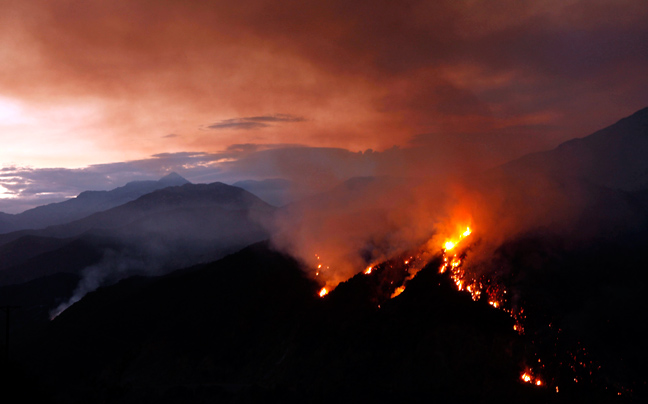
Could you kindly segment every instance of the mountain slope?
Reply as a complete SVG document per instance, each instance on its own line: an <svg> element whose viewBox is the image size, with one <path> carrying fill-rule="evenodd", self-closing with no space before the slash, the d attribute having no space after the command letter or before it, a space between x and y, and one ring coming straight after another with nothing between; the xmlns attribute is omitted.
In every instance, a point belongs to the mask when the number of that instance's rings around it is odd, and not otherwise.
<svg viewBox="0 0 648 404"><path fill-rule="evenodd" d="M545 174L554 178L570 179L618 190L633 191L648 188L648 106L608 127L583 138L579 138L568 141L549 151L531 154L504 165L500 168L508 172L531 171Z"/></svg>
<svg viewBox="0 0 648 404"><path fill-rule="evenodd" d="M490 222L488 230L509 235L543 227L569 234L575 238L588 238L615 234L621 228L640 228L646 220L646 212L640 199L641 190L648 188L648 107L618 122L587 137L566 142L552 150L528 155L490 170L473 178L470 188L478 190L477 211L484 223Z"/></svg>
<svg viewBox="0 0 648 404"><path fill-rule="evenodd" d="M265 223L270 221L275 209L248 192L238 188L219 183L209 184L188 184L178 187L169 187L146 195L126 204L65 225L55 226L46 229L17 232L0 236L6 243L0 246L0 251L6 259L0 270L0 285L24 282L58 272L64 272L77 274L89 267L118 278L135 273L156 274L180 267L213 260L268 237Z"/></svg>
<svg viewBox="0 0 648 404"><path fill-rule="evenodd" d="M21 348L21 357L68 402L185 402L357 402L362 399L377 402L425 400L546 402L547 391L536 391L518 381L519 342L507 316L482 304L474 304L468 296L453 291L448 280L436 275L434 268L413 282L405 293L377 308L370 299L381 279L359 275L323 299L317 298L317 285L306 278L296 261L257 244L217 262L161 278L133 278L91 294L50 323L44 333Z"/></svg>

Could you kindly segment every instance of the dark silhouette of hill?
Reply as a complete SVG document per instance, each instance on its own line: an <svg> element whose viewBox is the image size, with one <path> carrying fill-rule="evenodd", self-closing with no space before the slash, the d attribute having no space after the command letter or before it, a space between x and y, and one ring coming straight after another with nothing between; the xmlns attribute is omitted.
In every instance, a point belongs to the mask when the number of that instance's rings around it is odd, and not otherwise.
<svg viewBox="0 0 648 404"><path fill-rule="evenodd" d="M25 229L41 229L49 226L58 225L77 220L97 212L103 211L129 202L156 190L172 186L179 186L189 183L188 181L176 173L171 173L156 181L135 181L109 191L84 191L76 197L65 201L37 207L15 215L0 213L0 234Z"/></svg>
<svg viewBox="0 0 648 404"><path fill-rule="evenodd" d="M517 304L525 308L527 334L536 341L536 350L546 358L552 358L555 367L568 381L570 377L589 383L611 384L638 402L643 402L648 396L646 363L648 355L644 340L648 332L648 324L643 320L648 307L645 297L648 292L648 252L645 247L648 242L648 226L641 231L630 229L619 230L613 236L605 234L595 239L576 241L562 234L557 234L546 229L532 231L509 240L500 246L490 258L490 264L508 284ZM571 363L570 366L559 367L559 363Z"/></svg>
<svg viewBox="0 0 648 404"><path fill-rule="evenodd" d="M70 296L78 283L79 275L58 273L46 276L31 281L16 285L0 286L0 307L10 305L19 307L11 312L11 331L13 335L22 337L38 335L47 324L49 320L49 311L63 302ZM4 346L4 335L2 341Z"/></svg>
<svg viewBox="0 0 648 404"><path fill-rule="evenodd" d="M648 106L608 127L583 138L572 139L549 151L530 154L501 166L504 171L520 173L530 172L542 173L553 178L571 179L608 188L629 191L635 191L648 188L648 119Z"/></svg>
<svg viewBox="0 0 648 404"><path fill-rule="evenodd" d="M434 265L412 281L405 292L395 299L385 299L382 278L390 274L380 271L371 276L357 275L323 299L317 297L318 286L306 278L296 261L258 244L214 263L158 278L131 278L92 293L51 322L41 336L20 346L20 360L65 402L192 402L350 402L439 401L570 402L566 391L563 401L550 390L535 389L518 381L525 343L512 329L512 319L483 302L474 304L468 295L454 291L449 279L437 274ZM577 393L592 399L587 389ZM377 298L382 302L380 309L374 302Z"/></svg>

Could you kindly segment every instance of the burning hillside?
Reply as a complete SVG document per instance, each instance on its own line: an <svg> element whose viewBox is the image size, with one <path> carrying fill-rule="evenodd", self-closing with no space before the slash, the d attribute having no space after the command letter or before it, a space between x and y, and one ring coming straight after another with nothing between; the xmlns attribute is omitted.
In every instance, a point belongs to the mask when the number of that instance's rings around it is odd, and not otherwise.
<svg viewBox="0 0 648 404"><path fill-rule="evenodd" d="M464 264L468 258L471 247L476 241L473 237L473 229L465 226L465 230L445 239L440 250L435 252L429 250L432 240L416 250L402 253L391 259L370 265L356 275L379 277L381 291L373 300L378 310L389 300L406 293L408 284L424 268L435 262L439 262L437 271L439 275L447 277L457 292L469 294L472 301L480 303L486 302L491 308L504 312L512 318L513 322L512 328L526 344L523 365L520 370L519 381L540 388L548 388L556 393L560 393L560 388L569 389L565 384L572 384L571 388L578 383L600 383L606 391L613 391L619 394L630 394L631 390L626 387L603 380L600 372L601 366L595 359L588 355L587 350L580 341L565 343L561 329L550 323L542 323L543 319L535 318L527 328L527 315L519 300L513 303L506 279L496 276L495 272L478 274L466 269ZM334 286L328 285L321 289L319 296L324 297L334 290Z"/></svg>

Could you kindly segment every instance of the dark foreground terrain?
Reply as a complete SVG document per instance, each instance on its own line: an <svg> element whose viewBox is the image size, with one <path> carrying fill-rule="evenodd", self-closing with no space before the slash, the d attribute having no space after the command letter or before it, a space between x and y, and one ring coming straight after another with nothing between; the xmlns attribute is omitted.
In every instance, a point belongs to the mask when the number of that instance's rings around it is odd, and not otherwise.
<svg viewBox="0 0 648 404"><path fill-rule="evenodd" d="M388 265L369 276L361 274L340 285L324 299L317 296L318 286L304 275L298 263L261 243L211 264L191 268L156 278L133 277L92 293L51 321L40 322L37 332L15 332L11 361L3 390L42 402L96 403L383 402L640 402L641 393L619 397L614 383L637 383L634 377L620 379L612 370L633 371L635 364L625 364L581 383L567 383L572 376L567 366L546 373L547 386L539 387L520 382L520 374L542 346L532 339L543 337L532 330L523 337L513 331L513 321L505 312L491 308L485 301L473 302L468 294L456 291L448 278L437 273L438 259L422 270L399 297L388 299L402 275L389 269ZM624 332L645 330L645 326L625 324ZM619 356L627 347L618 347L606 354ZM645 356L645 351L636 351L635 356ZM637 345L639 336L628 340ZM68 287L64 278L59 287Z"/></svg>

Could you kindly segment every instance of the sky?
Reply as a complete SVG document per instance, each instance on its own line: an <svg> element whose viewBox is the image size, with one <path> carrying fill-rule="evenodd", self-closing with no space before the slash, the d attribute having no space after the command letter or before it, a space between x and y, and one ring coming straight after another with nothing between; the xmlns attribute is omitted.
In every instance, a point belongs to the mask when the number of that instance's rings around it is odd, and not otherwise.
<svg viewBox="0 0 648 404"><path fill-rule="evenodd" d="M534 151L550 149L571 138L588 135L648 105L648 4L643 0L544 0L525 2L511 0L361 1L286 1L246 0L232 1L128 0L0 0L0 212L16 213L36 205L71 197L87 189L110 189L136 179L154 179L174 170L194 182L227 181L281 177L316 183L322 187L357 175L440 175L488 168Z"/></svg>

